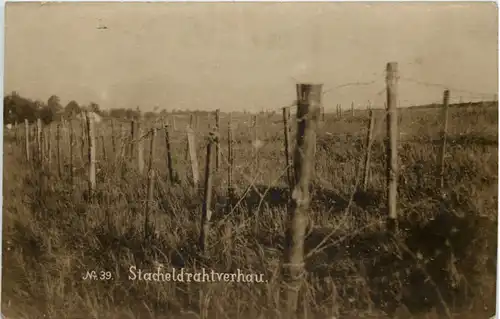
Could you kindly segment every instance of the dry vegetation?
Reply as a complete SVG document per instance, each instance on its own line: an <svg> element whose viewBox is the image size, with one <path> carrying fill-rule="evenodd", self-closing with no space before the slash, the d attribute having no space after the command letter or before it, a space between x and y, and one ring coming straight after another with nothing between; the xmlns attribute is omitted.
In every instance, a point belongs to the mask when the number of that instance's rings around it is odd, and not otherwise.
<svg viewBox="0 0 500 319"><path fill-rule="evenodd" d="M75 147L77 180L73 189L66 175L59 181L54 158L50 170L32 170L24 161L22 144L17 146L9 131L4 137L2 313L15 318L280 318L282 288L280 271L285 229L286 195L281 116L260 119L259 138L265 143L259 152L258 168L252 163L251 131L245 117L235 115L235 182L240 198L252 182L260 191L270 189L264 201L253 189L232 213L225 212L227 168L224 161L214 180L214 213L208 258L201 256L197 250L201 214L202 190L193 190L189 183L190 169L185 158L185 135L178 133L172 134L173 162L180 181L173 186L167 179L164 133L158 134L155 167L158 172L154 206L155 238L145 241L143 231L147 178L137 173L135 161L126 160L124 166L113 157L109 132L104 133L108 160L103 160L102 148L98 146L97 202L86 203L86 170ZM385 232L383 113L377 114L369 189L365 192L355 192L365 148L364 143L367 121L365 112L339 119L328 113L318 135L310 229L306 242L307 276L300 307L308 318L384 318L389 317L414 318L486 318L495 313L497 218L498 115L496 106L485 108L450 108L449 139L446 161L446 198L439 197L434 181L439 143L438 109L419 109L404 111L401 123L399 205L401 229L393 238ZM216 283L134 282L127 279L129 266L154 270L160 262L166 269L183 267L191 271L207 268L222 272L264 273L265 283ZM109 270L113 275L113 280L85 281L81 278L87 270ZM198 155L202 179L206 141L198 133ZM149 143L145 142L145 158L147 163ZM207 127L206 119L200 119L199 127ZM41 186L42 177L49 180Z"/></svg>

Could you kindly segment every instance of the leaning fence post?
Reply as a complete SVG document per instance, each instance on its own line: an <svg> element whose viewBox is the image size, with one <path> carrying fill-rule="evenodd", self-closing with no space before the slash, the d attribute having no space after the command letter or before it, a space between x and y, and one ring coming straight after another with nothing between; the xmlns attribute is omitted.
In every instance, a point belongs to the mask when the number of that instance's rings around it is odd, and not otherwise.
<svg viewBox="0 0 500 319"><path fill-rule="evenodd" d="M389 231L396 231L398 226L397 223L397 193L398 171L398 129L397 94L398 66L397 62L389 62L387 66L386 84L387 88L387 136L386 141L387 161L386 165L387 175L387 188L388 194L387 198L388 216L388 225Z"/></svg>
<svg viewBox="0 0 500 319"><path fill-rule="evenodd" d="M442 122L441 141L441 146L438 159L437 184L436 186L440 192L443 190L444 184L444 179L445 159L447 139L448 117L449 95L449 90L445 90L443 94Z"/></svg>
<svg viewBox="0 0 500 319"><path fill-rule="evenodd" d="M373 137L374 123L375 118L374 115L373 110L369 109L369 122L367 136L365 146L366 144L366 149L364 165L363 176L363 190L366 191L368 184L370 171L371 151L372 141Z"/></svg>
<svg viewBox="0 0 500 319"><path fill-rule="evenodd" d="M207 144L205 170L204 193L204 198L202 210L202 217L200 238L199 243L201 250L205 255L207 251L209 230L210 230L211 209L212 189L212 158L211 154L212 144L215 140L215 137L213 133L210 133L209 140Z"/></svg>
<svg viewBox="0 0 500 319"><path fill-rule="evenodd" d="M297 84L297 136L296 134L297 143L294 156L295 183L292 195L291 208L288 219L288 223L285 240L285 261L283 266L288 286L287 296L288 304L288 309L291 317L297 310L298 297L304 275L304 240L308 221L309 201L310 203L309 185L312 173L314 134L318 123L321 98L322 84Z"/></svg>

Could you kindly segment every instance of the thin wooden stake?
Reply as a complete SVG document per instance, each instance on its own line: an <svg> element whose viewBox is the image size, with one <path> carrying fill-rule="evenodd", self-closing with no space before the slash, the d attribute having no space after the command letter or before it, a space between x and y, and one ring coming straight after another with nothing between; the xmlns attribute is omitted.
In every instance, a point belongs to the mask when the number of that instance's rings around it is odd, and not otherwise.
<svg viewBox="0 0 500 319"><path fill-rule="evenodd" d="M61 142L62 138L61 129L61 124L59 123L57 123L56 130L56 150L58 173L59 178L61 178L63 174L62 172L63 170L63 165L61 155Z"/></svg>
<svg viewBox="0 0 500 319"><path fill-rule="evenodd" d="M29 164L30 160L30 128L29 124L28 119L26 119L24 120L25 126L25 150L26 160Z"/></svg>
<svg viewBox="0 0 500 319"><path fill-rule="evenodd" d="M197 189L199 184L199 174L198 161L196 151L195 133L193 129L189 126L187 128L187 136L189 157L191 162L192 176L192 180L194 189Z"/></svg>
<svg viewBox="0 0 500 319"><path fill-rule="evenodd" d="M283 113L284 135L285 158L285 162L287 175L287 179L288 185L290 190L292 190L294 185L293 170L290 154L289 130L289 121L288 123L289 115L289 110L286 106L282 109Z"/></svg>
<svg viewBox="0 0 500 319"><path fill-rule="evenodd" d="M258 131L258 119L257 115L252 115L253 121L253 138L252 136L253 141L252 146L253 156L254 154L255 171L258 172L260 166L259 163L259 149L258 136L259 138Z"/></svg>
<svg viewBox="0 0 500 319"><path fill-rule="evenodd" d="M37 132L37 156L38 166L42 166L43 164L43 150L42 127L42 122L40 118L38 118L37 121L37 128L36 126Z"/></svg>
<svg viewBox="0 0 500 319"><path fill-rule="evenodd" d="M216 151L215 166L216 171L218 171L220 167L221 148L220 145L220 111L218 108L215 112L215 116L216 140L215 139L216 147Z"/></svg>
<svg viewBox="0 0 500 319"><path fill-rule="evenodd" d="M444 179L445 161L447 138L448 121L448 117L449 97L450 97L449 90L445 90L443 94L442 122L441 141L441 148L439 154L438 160L437 183L436 188L441 192L444 186Z"/></svg>
<svg viewBox="0 0 500 319"><path fill-rule="evenodd" d="M112 144L113 156L115 156L116 152L116 146L115 129L115 119L112 119L111 122L111 140Z"/></svg>
<svg viewBox="0 0 500 319"><path fill-rule="evenodd" d="M312 173L314 133L318 123L321 98L322 84L313 85L309 84L297 84L297 99L298 103L297 110L297 144L294 156L295 182L285 241L285 262L283 266L288 286L287 296L288 304L287 308L290 312L288 317L291 318L296 314L298 306L298 298L304 277L304 243L308 218L310 197L309 190L309 185Z"/></svg>
<svg viewBox="0 0 500 319"><path fill-rule="evenodd" d="M105 140L104 136L102 135L100 136L101 142L102 151L103 161L104 161L108 160L107 159Z"/></svg>
<svg viewBox="0 0 500 319"><path fill-rule="evenodd" d="M165 138L167 155L167 165L169 173L169 177L172 184L173 183L175 182L175 177L173 167L171 151L169 131L169 127L168 125L164 125Z"/></svg>
<svg viewBox="0 0 500 319"><path fill-rule="evenodd" d="M69 161L70 181L71 185L73 185L74 177L74 171L73 173L74 167L74 152L75 136L73 127L73 123L71 120L69 123Z"/></svg>
<svg viewBox="0 0 500 319"><path fill-rule="evenodd" d="M363 190L366 191L368 186L369 176L370 172L371 150L373 136L374 124L375 119L373 110L369 109L369 120L368 131L365 146L366 144L366 149L364 165L363 176Z"/></svg>
<svg viewBox="0 0 500 319"><path fill-rule="evenodd" d="M86 116L88 143L88 149L89 171L88 181L89 189L89 200L92 201L93 197L96 187L96 159L95 136L94 120L90 117L88 112L86 112Z"/></svg>
<svg viewBox="0 0 500 319"><path fill-rule="evenodd" d="M46 134L47 155L47 164L50 170L51 163L52 157L52 153L51 136L52 138L51 129L51 124L47 125Z"/></svg>
<svg viewBox="0 0 500 319"><path fill-rule="evenodd" d="M398 127L397 94L398 64L395 61L387 64L387 75L386 79L387 91L387 137L386 141L387 161L386 167L387 171L387 190L388 194L387 198L388 216L388 231L395 232L398 226L397 219L397 193L398 171Z"/></svg>
<svg viewBox="0 0 500 319"><path fill-rule="evenodd" d="M132 160L134 156L133 153L134 155L135 144L134 146L136 135L136 124L134 120L131 121L131 122L130 141L128 144L129 144L129 152L130 150L129 156L131 160Z"/></svg>
<svg viewBox="0 0 500 319"><path fill-rule="evenodd" d="M150 229L150 225L149 221L152 209L154 194L155 172L153 167L155 154L155 148L156 130L154 127L151 131L150 148L149 160L148 165L148 180L147 197L145 215L145 226L144 224L145 237L147 238L151 235Z"/></svg>
<svg viewBox="0 0 500 319"><path fill-rule="evenodd" d="M212 193L212 157L211 155L212 143L214 143L215 137L211 132L209 141L207 145L205 171L204 194L204 198L202 210L201 230L199 243L201 251L205 254L207 253L208 239L210 228L210 221L212 213L210 207L211 207Z"/></svg>
<svg viewBox="0 0 500 319"><path fill-rule="evenodd" d="M229 116L228 127L228 163L228 192L229 204L228 208L229 212L232 211L232 204L234 199L233 178L234 153L233 146L233 130L232 115L230 112Z"/></svg>
<svg viewBox="0 0 500 319"><path fill-rule="evenodd" d="M143 142L142 131L141 122L137 120L137 136L138 134L137 141L137 152L138 170L140 174L143 174L144 170L144 151Z"/></svg>

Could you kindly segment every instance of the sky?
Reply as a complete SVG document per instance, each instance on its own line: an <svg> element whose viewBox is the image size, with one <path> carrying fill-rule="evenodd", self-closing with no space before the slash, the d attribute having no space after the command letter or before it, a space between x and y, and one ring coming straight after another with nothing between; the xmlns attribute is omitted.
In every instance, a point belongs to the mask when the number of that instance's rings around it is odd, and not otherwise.
<svg viewBox="0 0 500 319"><path fill-rule="evenodd" d="M5 62L4 93L15 91L24 96L45 101L53 94L60 96L63 107L72 99L83 105L94 101L104 109L123 107L145 110L166 109L241 111L273 110L292 104L296 98L295 83L323 83L323 105L327 111L334 111L338 103L347 108L353 103L356 108L378 107L384 104L385 70L387 62L397 62L399 71L398 96L400 106L440 102L445 87L451 90L451 101L492 100L498 90L498 11L495 3L422 3L335 3L94 3L7 3L5 10Z"/></svg>

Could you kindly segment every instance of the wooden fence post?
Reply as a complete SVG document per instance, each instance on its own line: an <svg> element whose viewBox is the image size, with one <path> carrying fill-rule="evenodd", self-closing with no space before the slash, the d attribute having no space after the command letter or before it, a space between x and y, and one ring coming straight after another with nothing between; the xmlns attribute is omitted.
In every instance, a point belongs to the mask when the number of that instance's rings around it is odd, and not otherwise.
<svg viewBox="0 0 500 319"><path fill-rule="evenodd" d="M197 189L199 184L199 175L198 160L196 152L195 131L189 126L187 128L187 142L189 157L191 162L192 180L194 189Z"/></svg>
<svg viewBox="0 0 500 319"><path fill-rule="evenodd" d="M212 144L216 138L213 133L210 133L209 142L208 140L206 155L205 171L204 192L204 198L202 210L202 217L200 239L199 243L201 251L206 255L208 243L208 238L210 227L210 221L212 213L210 207L211 207L212 191L212 158L211 154Z"/></svg>
<svg viewBox="0 0 500 319"><path fill-rule="evenodd" d="M136 136L136 124L134 120L132 120L131 123L131 128L129 141L128 145L129 153L130 160L132 160L134 156L133 154L134 154L135 145L134 144Z"/></svg>
<svg viewBox="0 0 500 319"><path fill-rule="evenodd" d="M441 141L441 146L438 158L437 184L436 185L437 189L441 192L444 186L444 181L445 159L447 139L448 120L448 116L449 96L450 98L449 90L445 90L443 94L442 122Z"/></svg>
<svg viewBox="0 0 500 319"><path fill-rule="evenodd" d="M221 154L220 141L220 110L216 108L215 114L215 118L216 124L215 122L216 134L216 141L215 139L216 147L216 151L215 166L216 171L218 171L220 167L220 158Z"/></svg>
<svg viewBox="0 0 500 319"><path fill-rule="evenodd" d="M144 227L145 237L146 238L153 234L150 233L149 216L151 215L151 211L153 203L154 188L155 176L154 166L153 166L155 154L155 148L156 130L154 127L151 131L150 148L150 153L148 165L148 180L147 197L145 215L145 223Z"/></svg>
<svg viewBox="0 0 500 319"><path fill-rule="evenodd" d="M46 127L46 134L45 134L47 149L46 148L47 154L47 164L50 170L51 163L52 157L51 155L52 151L51 139L52 135L51 130L51 124L48 124Z"/></svg>
<svg viewBox="0 0 500 319"><path fill-rule="evenodd" d="M86 112L86 116L88 143L88 148L89 170L88 182L89 188L89 200L91 201L93 200L94 192L96 188L96 166L95 168L96 160L95 135L95 131L94 122L88 112Z"/></svg>
<svg viewBox="0 0 500 319"><path fill-rule="evenodd" d="M253 130L253 135L252 137L253 141L252 146L253 156L254 154L255 171L258 171L259 167L259 153L257 139L258 141L258 119L257 115L253 115L252 117L253 121L253 126L252 124Z"/></svg>
<svg viewBox="0 0 500 319"><path fill-rule="evenodd" d="M57 160L58 174L59 178L61 178L63 174L62 172L63 170L62 166L61 149L61 141L62 137L61 130L61 124L59 123L57 123L56 130L56 152L57 152L56 156Z"/></svg>
<svg viewBox="0 0 500 319"><path fill-rule="evenodd" d="M105 140L104 135L100 135L102 151L103 162L104 161L108 160L107 159Z"/></svg>
<svg viewBox="0 0 500 319"><path fill-rule="evenodd" d="M138 166L138 170L140 174L143 174L144 170L144 149L143 144L142 127L141 123L138 119L137 124L137 152L138 150L137 156Z"/></svg>
<svg viewBox="0 0 500 319"><path fill-rule="evenodd" d="M37 154L38 152L37 156L38 166L42 166L43 164L43 150L42 127L42 122L40 118L38 118L37 121Z"/></svg>
<svg viewBox="0 0 500 319"><path fill-rule="evenodd" d="M171 151L170 140L169 128L171 128L167 125L164 125L165 138L167 155L167 164L169 175L169 176L171 183L175 183L175 177L173 167Z"/></svg>
<svg viewBox="0 0 500 319"><path fill-rule="evenodd" d="M117 155L116 154L116 146L115 129L115 119L112 119L111 122L111 140L112 144L113 156Z"/></svg>
<svg viewBox="0 0 500 319"><path fill-rule="evenodd" d="M287 296L289 316L291 319L297 310L298 297L304 274L304 242L307 224L310 198L309 187L314 159L313 154L314 135L319 117L321 98L322 84L297 84L297 133L296 137L297 141L294 157L295 181L285 240L285 262L283 266L288 286Z"/></svg>
<svg viewBox="0 0 500 319"><path fill-rule="evenodd" d="M26 119L24 120L25 126L25 151L26 159L29 164L30 161L30 128L29 124L28 119Z"/></svg>
<svg viewBox="0 0 500 319"><path fill-rule="evenodd" d="M386 78L387 92L387 136L386 140L387 162L386 166L387 172L387 190L388 194L387 198L388 216L388 227L389 231L395 232L398 226L397 219L397 193L398 171L398 119L397 102L398 94L397 90L398 72L398 64L395 62L391 62L387 64L387 74Z"/></svg>
<svg viewBox="0 0 500 319"><path fill-rule="evenodd" d="M369 122L367 135L366 140L366 149L364 165L363 176L363 190L366 191L368 186L369 177L370 171L371 151L373 135L374 125L374 121L375 119L373 110L369 109Z"/></svg>
<svg viewBox="0 0 500 319"><path fill-rule="evenodd" d="M293 168L291 165L290 151L289 132L289 124L288 120L289 116L289 110L286 106L282 109L283 111L284 134L285 160L287 179L288 185L290 190L292 190L294 185L293 174Z"/></svg>
<svg viewBox="0 0 500 319"><path fill-rule="evenodd" d="M73 185L74 177L74 171L73 173L74 167L74 140L75 138L73 126L73 122L71 120L69 123L69 165L70 177L70 181L71 185Z"/></svg>
<svg viewBox="0 0 500 319"><path fill-rule="evenodd" d="M229 203L230 203L228 207L229 212L231 212L232 208L232 204L234 199L233 178L234 153L233 146L233 130L232 115L230 112L229 116L228 125L228 180L228 193Z"/></svg>
<svg viewBox="0 0 500 319"><path fill-rule="evenodd" d="M85 140L89 137L85 135L88 129L86 126L87 126L87 121L85 117L83 116L82 115L80 122L81 130L81 134L80 138L81 146L80 148L81 152L81 158L83 163L85 160ZM80 113L86 116L85 113Z"/></svg>
<svg viewBox="0 0 500 319"><path fill-rule="evenodd" d="M354 102L351 102L351 117L354 117Z"/></svg>

